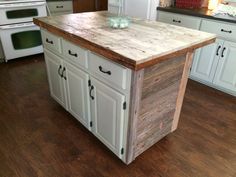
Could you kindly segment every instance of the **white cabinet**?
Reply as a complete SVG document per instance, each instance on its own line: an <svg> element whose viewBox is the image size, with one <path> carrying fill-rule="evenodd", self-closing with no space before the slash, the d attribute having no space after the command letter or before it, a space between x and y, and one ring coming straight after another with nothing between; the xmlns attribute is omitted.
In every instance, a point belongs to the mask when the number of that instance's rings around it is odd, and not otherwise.
<svg viewBox="0 0 236 177"><path fill-rule="evenodd" d="M74 67L56 55L45 49L44 54L45 52L45 57L47 69L49 83L51 96L67 110L78 120L85 126L89 129L90 115L90 106L88 92L88 85L89 75L82 71Z"/></svg>
<svg viewBox="0 0 236 177"><path fill-rule="evenodd" d="M220 52L222 49L224 41L219 39L214 42L216 43L211 44L196 51L192 66L191 71L191 77L196 79L200 79L206 82L212 82L215 74L215 71L217 67L218 61L220 57Z"/></svg>
<svg viewBox="0 0 236 177"><path fill-rule="evenodd" d="M95 54L71 43L46 31L42 31L42 36L44 43L44 50L51 96L59 103L90 131L114 153L120 158L125 161L125 149L127 134L128 120L124 118L128 116L128 110L129 98L131 83L131 70Z"/></svg>
<svg viewBox="0 0 236 177"><path fill-rule="evenodd" d="M184 15L180 15L172 13L164 12L159 12L158 15L158 21L159 21L175 25L194 29L199 29L201 21L201 19L197 18Z"/></svg>
<svg viewBox="0 0 236 177"><path fill-rule="evenodd" d="M236 95L236 43L226 41L224 44L221 55L221 57L219 60L218 66L216 72L215 78L214 80L214 84L227 89L235 93Z"/></svg>
<svg viewBox="0 0 236 177"><path fill-rule="evenodd" d="M218 34L218 38L215 43L209 45L202 48L196 50L194 57L192 66L190 74L190 78L199 82L203 83L220 90L236 96L236 34L236 25L232 23L222 22L213 20L203 19L186 15L182 15L173 13L158 11L158 19L159 21L176 25L195 29L199 29L206 32Z"/></svg>
<svg viewBox="0 0 236 177"><path fill-rule="evenodd" d="M64 67L65 73L63 77L64 77L66 86L67 100L68 105L67 106L68 111L78 120L86 127L90 128L89 124L90 120L90 107L89 102L88 85L89 75L86 73L66 62L64 62Z"/></svg>
<svg viewBox="0 0 236 177"><path fill-rule="evenodd" d="M50 90L50 93L53 98L65 108L66 108L66 96L63 82L62 75L63 64L61 59L57 56L50 52L46 50L45 51L45 58L47 69L48 78Z"/></svg>
<svg viewBox="0 0 236 177"><path fill-rule="evenodd" d="M91 78L90 92L91 106L92 124L93 122L92 130L95 135L108 147L119 157L121 158L123 153L122 150L124 126L124 118L125 100L125 96L116 91L108 86L93 78Z"/></svg>
<svg viewBox="0 0 236 177"><path fill-rule="evenodd" d="M59 1L47 2L51 15L57 15L68 14L73 13L73 9L72 0L68 0L70 1Z"/></svg>

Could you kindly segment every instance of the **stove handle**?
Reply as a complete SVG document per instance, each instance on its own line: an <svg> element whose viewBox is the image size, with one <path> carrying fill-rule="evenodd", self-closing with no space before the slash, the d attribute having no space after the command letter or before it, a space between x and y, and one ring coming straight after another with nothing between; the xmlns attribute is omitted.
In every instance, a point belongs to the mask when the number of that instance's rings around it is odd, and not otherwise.
<svg viewBox="0 0 236 177"><path fill-rule="evenodd" d="M7 4L4 4L0 5L0 9L4 9L8 8L9 10L9 8L13 9L11 8L26 7L34 7L44 5L46 5L46 2L33 2L31 3L21 3L9 4L11 5Z"/></svg>
<svg viewBox="0 0 236 177"><path fill-rule="evenodd" d="M21 23L17 24L7 25L0 26L1 31L2 30L13 29L19 28L32 27L36 27L36 25L35 24L30 22L31 23Z"/></svg>

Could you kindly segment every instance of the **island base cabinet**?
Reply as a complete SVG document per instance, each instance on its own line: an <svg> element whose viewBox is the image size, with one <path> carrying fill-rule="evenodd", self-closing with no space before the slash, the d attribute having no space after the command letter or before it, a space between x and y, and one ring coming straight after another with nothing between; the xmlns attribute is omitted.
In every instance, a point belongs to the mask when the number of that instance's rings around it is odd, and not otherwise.
<svg viewBox="0 0 236 177"><path fill-rule="evenodd" d="M61 59L56 55L47 50L44 50L46 63L51 96L59 103L69 112L85 126L90 129L89 125L90 119L90 111L89 107L90 107L88 92L88 82L89 78L88 74L66 62Z"/></svg>
<svg viewBox="0 0 236 177"><path fill-rule="evenodd" d="M216 74L214 80L214 84L227 89L232 92L236 95L236 43L226 41L222 50L221 58L220 58L216 72Z"/></svg>
<svg viewBox="0 0 236 177"><path fill-rule="evenodd" d="M65 108L66 108L66 95L64 87L63 78L62 80L61 74L63 67L63 63L61 59L55 55L50 52L46 50L45 50L44 54L45 54L46 67L47 67L48 80L50 89L50 93L53 98L60 104Z"/></svg>
<svg viewBox="0 0 236 177"><path fill-rule="evenodd" d="M66 69L64 79L65 79L67 98L67 108L70 113L85 126L85 127L90 128L89 124L90 116L90 109L89 98L88 85L89 75L77 68L66 62L64 62L64 66Z"/></svg>
<svg viewBox="0 0 236 177"><path fill-rule="evenodd" d="M99 139L114 153L121 159L124 151L122 144L123 144L124 120L124 112L125 96L116 91L108 86L105 85L99 81L91 77L90 94L91 106L92 130L95 136Z"/></svg>

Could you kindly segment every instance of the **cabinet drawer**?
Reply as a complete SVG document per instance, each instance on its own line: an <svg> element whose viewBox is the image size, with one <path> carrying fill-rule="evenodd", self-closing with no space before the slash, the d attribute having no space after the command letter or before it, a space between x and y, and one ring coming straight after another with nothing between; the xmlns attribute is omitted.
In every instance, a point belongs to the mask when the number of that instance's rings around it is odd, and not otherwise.
<svg viewBox="0 0 236 177"><path fill-rule="evenodd" d="M88 68L88 51L82 48L81 48L77 45L75 45L67 41L63 40L62 42L63 54L65 57L65 59L73 64L87 68Z"/></svg>
<svg viewBox="0 0 236 177"><path fill-rule="evenodd" d="M201 21L201 19L197 18L184 15L180 15L173 13L163 12L159 12L159 16L158 17L159 21L166 23L167 23L179 26L195 29L199 29Z"/></svg>
<svg viewBox="0 0 236 177"><path fill-rule="evenodd" d="M61 53L61 39L59 37L52 34L46 31L42 30L42 38L44 47L54 52L59 53L57 52Z"/></svg>
<svg viewBox="0 0 236 177"><path fill-rule="evenodd" d="M112 84L119 87L123 89L126 89L127 87L127 81L128 69L123 67L108 60L100 56L96 55L92 53L89 53L89 70L93 73L98 75L102 77L110 82L112 82Z"/></svg>
<svg viewBox="0 0 236 177"><path fill-rule="evenodd" d="M217 22L208 20L202 20L202 24L200 30L203 31L204 31L217 34L219 36L217 37L222 37L226 39L236 41L236 25L221 22Z"/></svg>
<svg viewBox="0 0 236 177"><path fill-rule="evenodd" d="M51 12L61 12L68 11L72 11L72 1L60 1L56 2L48 2L48 6Z"/></svg>

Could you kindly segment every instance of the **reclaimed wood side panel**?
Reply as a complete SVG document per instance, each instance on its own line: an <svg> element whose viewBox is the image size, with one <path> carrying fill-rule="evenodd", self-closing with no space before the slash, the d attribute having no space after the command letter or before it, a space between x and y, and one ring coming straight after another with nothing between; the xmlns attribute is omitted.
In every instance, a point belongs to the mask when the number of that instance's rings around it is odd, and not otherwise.
<svg viewBox="0 0 236 177"><path fill-rule="evenodd" d="M162 138L171 132L171 130L175 112L177 99L179 91L181 80L183 73L186 59L185 55L180 57L171 59L161 63L155 65L144 70L144 76L143 81L142 94L140 102L139 115L137 119L136 137L135 156L136 157L144 151L150 147Z"/></svg>
<svg viewBox="0 0 236 177"><path fill-rule="evenodd" d="M130 104L129 123L127 140L126 155L126 164L128 164L132 162L135 158L135 154L134 147L136 147L137 140L136 142L137 137L136 136L137 122L139 114L139 110L143 84L143 81L144 69L137 71L133 71L132 75L131 90L130 97L131 101Z"/></svg>

